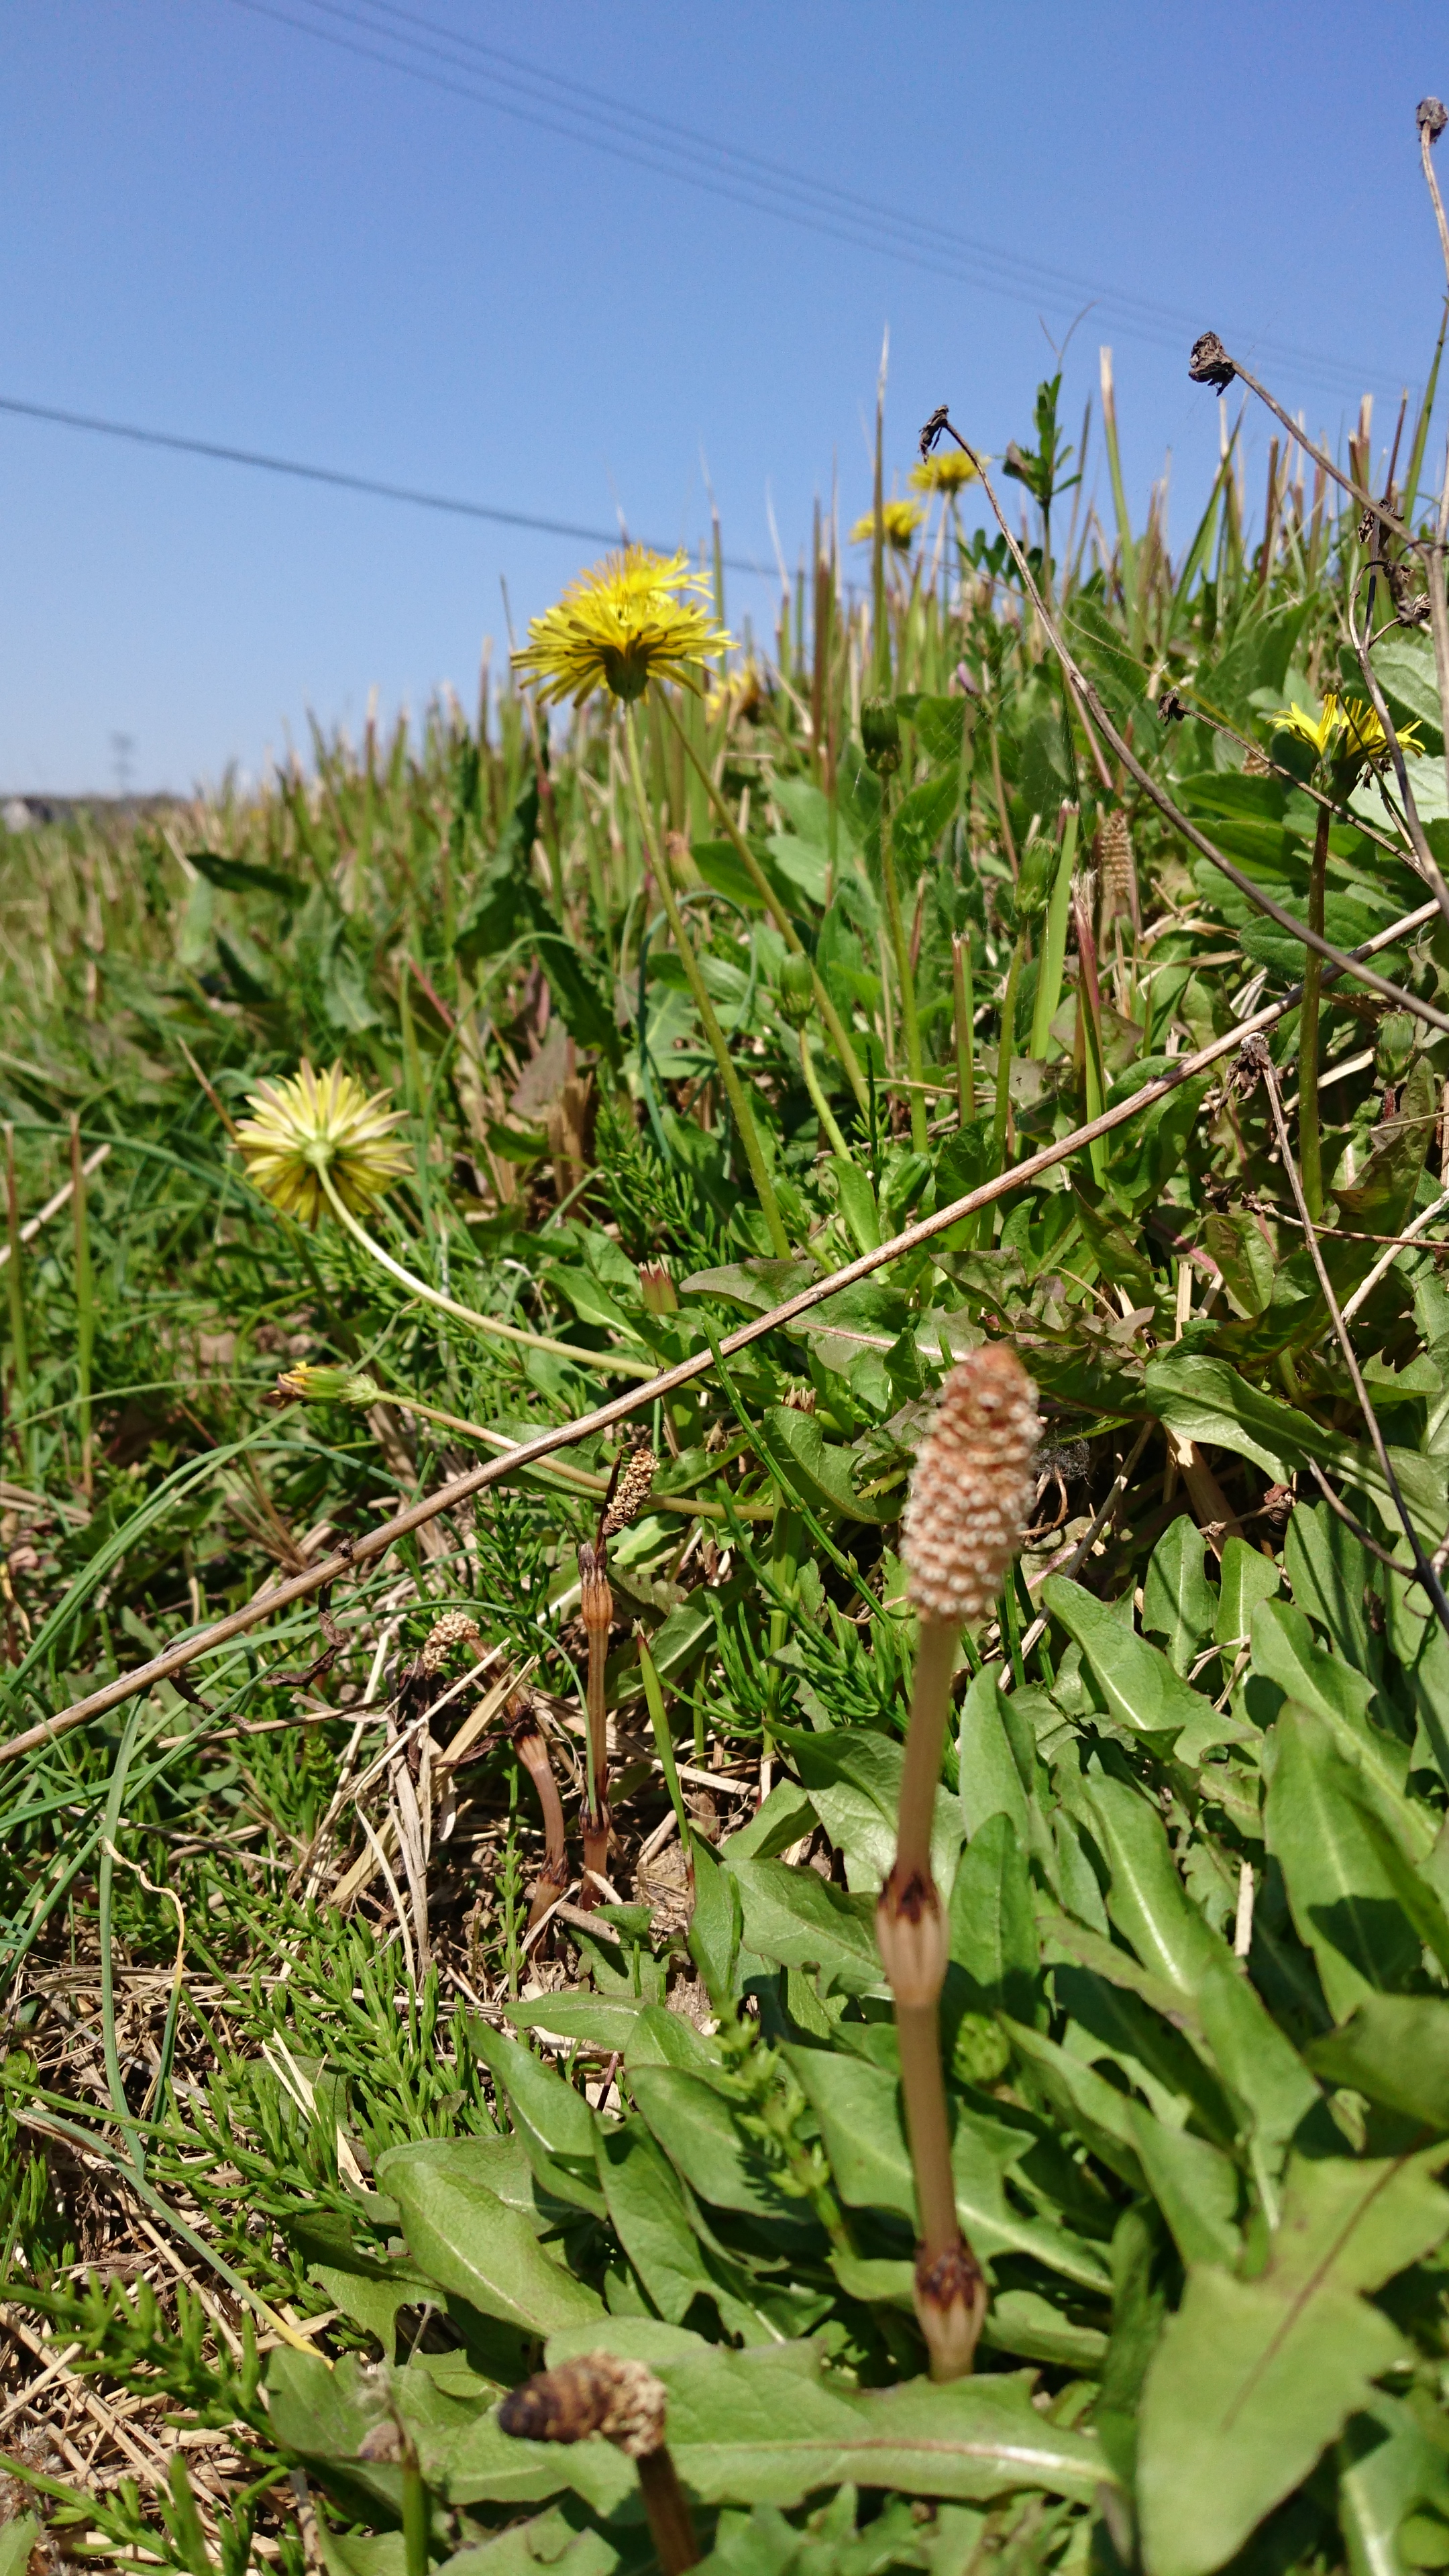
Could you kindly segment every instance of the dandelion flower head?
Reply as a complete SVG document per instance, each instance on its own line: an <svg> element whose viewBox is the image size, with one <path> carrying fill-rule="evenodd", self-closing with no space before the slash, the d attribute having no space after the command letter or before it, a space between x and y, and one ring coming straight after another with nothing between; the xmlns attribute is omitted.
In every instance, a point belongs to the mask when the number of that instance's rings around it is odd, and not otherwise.
<svg viewBox="0 0 1449 2576"><path fill-rule="evenodd" d="M909 479L912 489L926 493L942 493L951 497L978 477L978 461L959 448L941 448L913 466Z"/></svg>
<svg viewBox="0 0 1449 2576"><path fill-rule="evenodd" d="M1309 745L1320 760L1331 758L1360 765L1377 765L1388 755L1388 741L1377 712L1362 700L1351 698L1340 700L1332 690L1324 698L1321 713L1315 720L1302 705L1289 705L1277 711L1271 718L1273 729L1286 732ZM1423 749L1416 721L1397 728L1400 747L1415 754Z"/></svg>
<svg viewBox="0 0 1449 2576"><path fill-rule="evenodd" d="M403 1115L391 1109L386 1092L369 1096L359 1082L340 1065L316 1074L305 1059L294 1076L263 1083L247 1099L250 1115L238 1123L237 1135L250 1181L280 1211L314 1227L330 1203L322 1175L353 1214L363 1214L408 1168L408 1156L393 1134Z"/></svg>
<svg viewBox="0 0 1449 2576"><path fill-rule="evenodd" d="M694 688L693 667L731 647L733 638L715 621L707 602L712 588L709 575L692 567L684 551L665 559L636 544L608 557L579 576L552 609L530 622L528 645L512 657L516 671L537 680L543 702L571 699L576 705L602 687L626 703L640 699L652 679L674 679Z"/></svg>
<svg viewBox="0 0 1449 2576"><path fill-rule="evenodd" d="M884 501L882 508L884 541L892 550L903 553L908 551L926 515L921 503L899 499ZM852 542L867 543L873 540L875 527L874 510L863 515L851 530Z"/></svg>

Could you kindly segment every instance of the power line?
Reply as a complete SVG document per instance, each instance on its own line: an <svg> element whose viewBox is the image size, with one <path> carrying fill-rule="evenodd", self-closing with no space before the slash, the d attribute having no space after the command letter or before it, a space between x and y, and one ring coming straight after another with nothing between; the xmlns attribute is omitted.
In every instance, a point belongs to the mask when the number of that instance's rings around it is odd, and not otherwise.
<svg viewBox="0 0 1449 2576"><path fill-rule="evenodd" d="M452 515L614 548L625 541L620 529L607 530L530 514L247 449L0 395L0 412L124 440L147 447L200 456ZM737 572L775 578L756 562L724 555L725 566ZM654 551L673 554L675 547L655 544Z"/></svg>
<svg viewBox="0 0 1449 2576"><path fill-rule="evenodd" d="M840 242L1018 301L1100 301L1129 336L1176 349L1200 327L1201 317L1048 265L824 181L639 108L386 0L361 0L361 8L341 5L341 0L297 0L297 5L341 22L353 35L268 0L234 0L234 4L454 97L463 98L628 163ZM1365 376L1348 365L1268 336L1238 333L1245 347L1290 364L1340 393L1360 393ZM461 82L426 67L429 60L468 77Z"/></svg>

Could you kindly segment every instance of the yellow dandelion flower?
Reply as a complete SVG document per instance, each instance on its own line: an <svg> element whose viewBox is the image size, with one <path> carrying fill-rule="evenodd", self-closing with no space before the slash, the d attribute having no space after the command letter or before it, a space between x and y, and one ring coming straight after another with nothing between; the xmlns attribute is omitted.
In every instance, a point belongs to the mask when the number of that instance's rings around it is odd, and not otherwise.
<svg viewBox="0 0 1449 2576"><path fill-rule="evenodd" d="M943 448L918 462L912 469L909 480L913 489L926 493L941 492L949 497L955 495L978 476L978 463L961 449Z"/></svg>
<svg viewBox="0 0 1449 2576"><path fill-rule="evenodd" d="M1313 719L1305 708L1293 704L1276 711L1269 720L1275 730L1287 732L1311 746L1319 760L1331 758L1345 763L1376 766L1388 756L1388 741L1376 710L1360 699L1340 699L1332 690L1325 696L1319 718ZM1400 746L1407 752L1419 753L1423 748L1417 721L1397 727Z"/></svg>
<svg viewBox="0 0 1449 2576"><path fill-rule="evenodd" d="M892 499L884 502L882 514L885 543L893 550L904 553L908 551L926 514L922 504L906 500ZM851 529L852 542L865 543L874 541L875 518L873 509L861 517Z"/></svg>
<svg viewBox="0 0 1449 2576"><path fill-rule="evenodd" d="M364 1212L408 1169L408 1156L393 1134L403 1115L390 1109L385 1092L369 1097L359 1082L339 1065L317 1074L304 1059L295 1076L261 1084L246 1100L251 1115L238 1123L237 1137L251 1182L277 1209L314 1227L329 1203L323 1172L347 1210Z"/></svg>
<svg viewBox="0 0 1449 2576"><path fill-rule="evenodd" d="M608 557L577 577L554 607L530 622L528 646L513 656L514 669L539 681L543 702L571 699L576 705L602 687L627 704L641 698L652 679L673 679L694 688L693 667L730 648L733 641L696 594L710 598L710 575L692 568L685 552L666 559L637 544Z"/></svg>
<svg viewBox="0 0 1449 2576"><path fill-rule="evenodd" d="M726 713L732 721L740 717L752 717L757 714L768 693L767 677L757 662L750 657L737 669L729 673L709 692L706 702L707 715L713 720Z"/></svg>

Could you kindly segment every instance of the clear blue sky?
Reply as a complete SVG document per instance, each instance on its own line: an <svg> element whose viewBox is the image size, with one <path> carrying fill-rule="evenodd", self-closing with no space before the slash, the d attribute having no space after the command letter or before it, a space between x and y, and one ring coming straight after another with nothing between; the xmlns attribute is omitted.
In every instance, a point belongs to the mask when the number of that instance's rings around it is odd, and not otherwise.
<svg viewBox="0 0 1449 2576"><path fill-rule="evenodd" d="M555 0L526 12L451 0L293 0L13 0L0 25L7 136L0 171L0 394L213 439L568 520L694 542L707 526L706 461L733 554L771 562L767 495L792 563L835 458L848 515L868 501L866 433L884 324L892 331L887 463L905 472L919 420L940 400L993 452L1025 433L1048 342L1097 291L1066 359L1072 431L1111 342L1134 511L1171 450L1178 545L1217 455L1216 401L1186 381L1187 343L1210 325L1336 441L1368 388L1381 444L1402 386L1423 383L1444 285L1415 150L1414 103L1449 86L1449 31L1442 8L1274 5L972 0L738 0L729 11ZM307 714L359 728L372 685L389 711L450 680L471 703L483 636L505 649L500 576L519 628L596 549L574 541L448 518L0 415L0 790L109 788L124 733L138 786L182 788L305 741ZM811 230L759 204L760 174L658 149L678 129L939 228L942 273L902 256L881 223L811 197ZM500 63L467 45L489 46L662 122L621 134L617 111L533 90L534 123L503 112ZM773 582L731 577L731 618L771 613ZM702 191L680 174L687 163L758 199ZM1252 425L1255 496L1267 431Z"/></svg>

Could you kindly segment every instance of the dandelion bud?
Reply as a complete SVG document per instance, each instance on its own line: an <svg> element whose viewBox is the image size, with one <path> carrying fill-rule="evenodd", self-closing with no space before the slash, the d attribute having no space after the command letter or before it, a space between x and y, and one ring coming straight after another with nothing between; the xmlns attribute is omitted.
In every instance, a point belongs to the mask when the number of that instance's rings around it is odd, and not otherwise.
<svg viewBox="0 0 1449 2576"><path fill-rule="evenodd" d="M636 2460L659 2449L664 2441L667 2398L662 2383L642 2364L598 2351L565 2362L524 2382L505 2396L497 2411L500 2430L516 2438L571 2444L598 2434Z"/></svg>
<svg viewBox="0 0 1449 2576"><path fill-rule="evenodd" d="M380 1400L383 1391L375 1380L364 1372L352 1372L333 1366L299 1362L280 1374L276 1382L278 1396L306 1401L369 1405Z"/></svg>
<svg viewBox="0 0 1449 2576"><path fill-rule="evenodd" d="M1021 861L1014 897L1018 919L1024 923L1041 917L1048 909L1058 861L1058 854L1054 845L1043 840L1030 843Z"/></svg>
<svg viewBox="0 0 1449 2576"><path fill-rule="evenodd" d="M790 1027L798 1030L807 1024L815 1009L814 983L808 959L792 954L786 956L780 971L778 990L778 1005L782 1016Z"/></svg>
<svg viewBox="0 0 1449 2576"><path fill-rule="evenodd" d="M955 2248L931 2258L924 2248L917 2256L912 2301L930 2353L931 2379L940 2382L970 2375L986 2309L986 2284L973 2255L960 2239Z"/></svg>
<svg viewBox="0 0 1449 2576"><path fill-rule="evenodd" d="M659 1462L652 1448L644 1443L633 1450L622 1464L600 1528L600 1541L606 1541L634 1522L648 1499Z"/></svg>
<svg viewBox="0 0 1449 2576"><path fill-rule="evenodd" d="M607 1578L607 1554L602 1543L597 1550L585 1541L577 1548L580 1579L580 1618L586 1631L606 1634L613 1619L613 1597Z"/></svg>
<svg viewBox="0 0 1449 2576"><path fill-rule="evenodd" d="M1035 1387L1010 1346L997 1342L972 1351L945 1379L934 1419L920 1448L904 1520L901 1551L910 1573L910 1595L923 1615L956 1623L977 1622L995 1602L1006 1568L1021 1542L1034 1491L1033 1457L1041 1429Z"/></svg>
<svg viewBox="0 0 1449 2576"><path fill-rule="evenodd" d="M902 749L898 714L893 702L882 697L865 701L861 710L861 737L867 764L877 776L890 776L901 767Z"/></svg>
<svg viewBox="0 0 1449 2576"><path fill-rule="evenodd" d="M639 1284L646 1312L656 1316L677 1311L679 1301L670 1272L661 1260L649 1260L638 1265Z"/></svg>
<svg viewBox="0 0 1449 2576"><path fill-rule="evenodd" d="M897 2009L936 2005L944 1984L949 1957L948 1927L932 1876L917 1870L904 1871L898 1860L887 1879L877 1905L876 1924L878 1945Z"/></svg>
<svg viewBox="0 0 1449 2576"><path fill-rule="evenodd" d="M1194 383L1208 383L1221 392L1233 380L1236 369L1219 336L1208 330L1195 340L1190 355L1188 373Z"/></svg>

